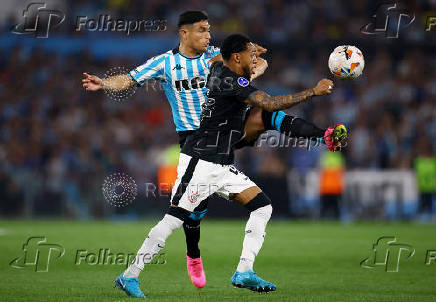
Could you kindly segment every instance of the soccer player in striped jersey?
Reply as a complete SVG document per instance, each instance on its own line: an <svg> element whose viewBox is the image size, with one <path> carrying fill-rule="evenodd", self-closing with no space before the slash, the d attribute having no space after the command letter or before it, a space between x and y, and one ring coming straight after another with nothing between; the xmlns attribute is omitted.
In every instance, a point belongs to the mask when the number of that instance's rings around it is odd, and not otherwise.
<svg viewBox="0 0 436 302"><path fill-rule="evenodd" d="M88 91L96 91L101 89L124 90L136 85L142 86L149 79L159 80L165 92L171 107L175 126L178 133L180 146L184 145L186 138L199 127L201 111L206 99L206 79L209 73L209 68L213 61L222 60L219 49L209 45L210 37L208 18L204 12L198 11L189 11L180 15L178 24L180 37L179 47L152 58L131 71L127 74L114 76L103 80L94 75L84 74L83 85ZM198 245L200 237L200 221L207 212L207 198L197 207L183 224L187 245L187 261L188 275L195 286L199 288L204 287L206 281ZM253 108L248 112L245 124L245 139L238 147L253 144L259 135L267 130L275 130L288 134L288 126L294 119L290 116L286 115L283 111L271 112L257 108ZM256 70L251 79L262 74L267 66L267 62L259 57ZM258 55L266 51L261 46L256 46ZM135 275L140 273L134 272Z"/></svg>

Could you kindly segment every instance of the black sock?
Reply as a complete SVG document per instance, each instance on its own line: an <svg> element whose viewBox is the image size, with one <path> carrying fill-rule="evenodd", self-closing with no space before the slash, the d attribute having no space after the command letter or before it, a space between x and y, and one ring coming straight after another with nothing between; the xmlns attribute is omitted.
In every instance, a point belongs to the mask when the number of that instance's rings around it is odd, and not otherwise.
<svg viewBox="0 0 436 302"><path fill-rule="evenodd" d="M303 119L288 115L282 111L274 112L269 112L263 109L262 114L262 119L264 126L266 130L276 130L290 137L304 137L316 139L317 138L323 138L326 129L321 129L311 123L306 121Z"/></svg>
<svg viewBox="0 0 436 302"><path fill-rule="evenodd" d="M300 138L301 137L316 139L319 138L323 138L326 129L319 128L313 124L303 119L287 115L283 119L283 120L280 126L280 132L288 136Z"/></svg>
<svg viewBox="0 0 436 302"><path fill-rule="evenodd" d="M200 251L198 245L200 238L200 220L194 220L190 218L189 218L184 222L183 226L185 234L186 241L187 247L187 255L191 258L199 258L200 256Z"/></svg>

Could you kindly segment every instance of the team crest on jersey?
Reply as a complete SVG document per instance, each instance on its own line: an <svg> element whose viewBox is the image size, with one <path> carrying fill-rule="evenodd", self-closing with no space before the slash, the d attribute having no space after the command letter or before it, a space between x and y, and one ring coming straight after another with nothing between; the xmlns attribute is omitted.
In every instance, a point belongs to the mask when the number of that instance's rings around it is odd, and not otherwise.
<svg viewBox="0 0 436 302"><path fill-rule="evenodd" d="M249 81L243 77L239 77L237 81L240 86L245 87L249 85Z"/></svg>
<svg viewBox="0 0 436 302"><path fill-rule="evenodd" d="M188 195L188 200L192 203L196 203L200 194L197 192L192 191L191 193L192 193L189 197Z"/></svg>

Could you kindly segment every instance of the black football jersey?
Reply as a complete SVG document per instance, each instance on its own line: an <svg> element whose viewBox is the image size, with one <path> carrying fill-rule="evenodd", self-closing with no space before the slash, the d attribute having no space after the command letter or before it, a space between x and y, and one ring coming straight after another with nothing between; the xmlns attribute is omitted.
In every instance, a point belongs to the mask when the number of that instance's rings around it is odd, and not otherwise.
<svg viewBox="0 0 436 302"><path fill-rule="evenodd" d="M214 62L211 67L207 82L207 97L206 101L202 106L202 110L200 126L195 132L188 137L185 144L182 149L182 153L208 161L221 164L232 164L234 160L234 152L235 144L240 141L243 135L245 116L250 106L244 102L252 92L258 90L253 87L247 79L240 75L233 72L221 62Z"/></svg>

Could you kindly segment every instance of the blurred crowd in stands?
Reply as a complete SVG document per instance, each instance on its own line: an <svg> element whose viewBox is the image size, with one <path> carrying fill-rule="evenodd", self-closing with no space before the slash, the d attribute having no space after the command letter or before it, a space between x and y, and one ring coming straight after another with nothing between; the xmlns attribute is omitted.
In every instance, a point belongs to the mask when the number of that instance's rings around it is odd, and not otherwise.
<svg viewBox="0 0 436 302"><path fill-rule="evenodd" d="M129 19L152 17L168 19L168 31L156 33L114 34L118 39L133 39L138 36L153 39L154 35L173 37L176 48L178 39L175 25L178 14L187 9L201 9L209 12L213 45L217 45L228 33L243 32L267 48L268 69L255 85L273 95L296 92L314 86L322 77L331 77L327 65L328 56L335 46L345 44L357 45L365 55L366 63L363 75L354 81L335 81L336 87L330 96L313 99L287 112L311 121L322 127L344 123L350 131L348 146L343 151L347 169L412 169L417 156L434 156L436 148L436 80L435 34L427 33L420 19L397 39L364 35L359 29L370 21L375 9L373 1L287 1L283 0L263 1L168 1L112 0L88 1L59 1L72 16L108 14ZM0 47L0 197L4 212L30 215L40 210L57 208L68 215L83 217L88 215L103 216L108 215L101 193L102 180L112 172L123 171L132 176L141 189L146 182L155 182L158 168L162 163L162 151L178 142L168 102L161 89L139 88L131 98L121 101L112 100L102 92L86 93L81 85L82 71L102 76L111 67L122 66L131 69L143 62L130 59L127 52L115 58L101 60L84 51L66 56L53 51L47 52L36 47L30 50L18 45L6 49ZM275 148L264 145L237 151L237 165L249 175L271 175L282 178L292 169L302 173L318 167L323 146L310 149L290 147ZM436 8L436 1L415 1L408 9L418 15ZM9 34L10 25L18 22L11 17L1 24L4 36ZM63 28L57 35L78 35Z"/></svg>

